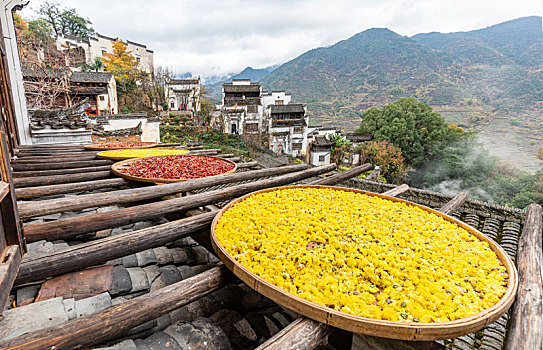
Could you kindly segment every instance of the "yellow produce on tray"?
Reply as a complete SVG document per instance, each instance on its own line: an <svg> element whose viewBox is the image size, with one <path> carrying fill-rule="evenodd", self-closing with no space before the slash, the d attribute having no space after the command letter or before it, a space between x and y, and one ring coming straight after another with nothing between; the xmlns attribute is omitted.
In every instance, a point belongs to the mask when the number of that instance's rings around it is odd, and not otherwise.
<svg viewBox="0 0 543 350"><path fill-rule="evenodd" d="M126 159L144 157L154 156L173 155L178 155L187 154L190 152L184 149L166 148L148 148L144 149L121 149L101 152L97 155L103 158Z"/></svg>
<svg viewBox="0 0 543 350"><path fill-rule="evenodd" d="M215 233L217 240L235 260L255 274L286 291L312 302L349 314L383 320L427 323L452 321L471 316L494 306L506 293L509 277L506 268L488 244L452 222L415 206L361 193L325 188L289 188L254 194L226 210L217 222Z"/></svg>

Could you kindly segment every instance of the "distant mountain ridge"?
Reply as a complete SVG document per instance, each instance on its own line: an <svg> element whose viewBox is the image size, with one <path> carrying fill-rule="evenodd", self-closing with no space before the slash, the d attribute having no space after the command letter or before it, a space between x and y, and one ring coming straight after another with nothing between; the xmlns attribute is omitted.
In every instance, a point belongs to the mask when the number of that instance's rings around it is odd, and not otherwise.
<svg viewBox="0 0 543 350"><path fill-rule="evenodd" d="M233 79L248 79L254 82L260 81L261 79L269 74L279 67L279 65L274 65L265 68L261 68L257 69L250 67L246 67L244 70L237 74L233 75L226 79L221 80L212 84L205 85L209 93L215 100L220 100L222 92L222 83L231 83Z"/></svg>
<svg viewBox="0 0 543 350"><path fill-rule="evenodd" d="M438 108L454 108L459 107L478 110L487 115L505 116L511 113L531 113L543 104L543 43L541 27L541 17L534 16L517 19L474 31L444 34L440 33L418 34L412 37L405 37L384 28L369 29L328 47L313 49L286 63L262 78L263 88L289 91L297 102L306 103L313 116L323 121L351 129L357 126L360 112L374 106L378 107L404 96L413 96Z"/></svg>

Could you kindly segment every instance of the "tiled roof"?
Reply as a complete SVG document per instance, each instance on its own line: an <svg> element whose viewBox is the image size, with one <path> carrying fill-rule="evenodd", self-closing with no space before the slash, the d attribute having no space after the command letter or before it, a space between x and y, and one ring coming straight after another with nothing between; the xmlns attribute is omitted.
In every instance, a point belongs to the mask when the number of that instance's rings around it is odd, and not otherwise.
<svg viewBox="0 0 543 350"><path fill-rule="evenodd" d="M108 83L114 75L108 72L73 72L70 78L70 82L76 82L97 83Z"/></svg>
<svg viewBox="0 0 543 350"><path fill-rule="evenodd" d="M238 92L260 92L260 85L252 85L254 84L248 85L234 85L226 83L224 84L223 85L223 90L225 93Z"/></svg>
<svg viewBox="0 0 543 350"><path fill-rule="evenodd" d="M271 113L273 114L294 113L305 113L304 106L301 104L289 104L285 105L271 105Z"/></svg>

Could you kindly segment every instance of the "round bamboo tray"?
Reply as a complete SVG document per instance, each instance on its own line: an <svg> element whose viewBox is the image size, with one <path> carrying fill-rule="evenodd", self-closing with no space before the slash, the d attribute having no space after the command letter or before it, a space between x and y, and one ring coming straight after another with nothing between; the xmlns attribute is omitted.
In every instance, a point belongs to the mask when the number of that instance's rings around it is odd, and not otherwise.
<svg viewBox="0 0 543 350"><path fill-rule="evenodd" d="M110 156L106 154L110 151L108 150L108 151L99 152L97 155L98 158L107 159L117 161L125 160L129 159L145 157L146 156L136 156L126 157ZM155 149L172 150L178 151L183 150L186 152L184 153L170 154L173 155L187 155L191 152L189 150L172 148L159 148L151 147ZM162 156L166 156L169 154L165 154L163 155L159 155ZM148 147L144 148L138 148L141 149L147 149ZM130 148L127 150L136 149L134 148ZM116 150L111 150L111 151L115 151Z"/></svg>
<svg viewBox="0 0 543 350"><path fill-rule="evenodd" d="M124 148L131 149L139 149L156 147L159 144L155 143L144 143L144 145L135 147L120 147L106 148L101 146L101 144L97 144L85 145L84 148L85 150L102 151L107 150L126 149Z"/></svg>
<svg viewBox="0 0 543 350"><path fill-rule="evenodd" d="M232 201L220 211L213 221L211 229L211 239L214 250L227 267L238 277L256 291L285 307L317 321L349 331L373 336L410 341L429 341L454 338L474 332L493 322L506 312L515 300L518 283L518 275L513 262L504 250L495 242L477 230L454 218L427 207L414 203L393 197L354 189L325 186L287 186L257 191ZM255 194L272 191L282 188L297 188L300 187L328 188L361 193L415 206L439 216L452 223L466 230L479 239L488 243L508 271L509 279L506 292L499 302L492 307L472 316L454 321L435 323L423 323L388 321L346 314L303 299L276 286L253 273L236 261L219 243L215 234L215 228L222 215L234 205Z"/></svg>
<svg viewBox="0 0 543 350"><path fill-rule="evenodd" d="M179 182L188 181L194 179L181 178L183 179L175 179L153 178L145 178L132 176L121 172L121 169L124 168L132 162L136 161L137 159L148 158L152 158L165 157L163 156L154 156L150 157L135 158L129 159L118 162L112 165L112 172L117 175L126 179L135 181L148 182L158 184L162 184ZM189 155L182 155L188 157L205 157L219 159L226 162L231 163L234 167L232 170L219 174L207 177L223 175L234 173L237 169L237 164L229 160L218 157L209 156Z"/></svg>

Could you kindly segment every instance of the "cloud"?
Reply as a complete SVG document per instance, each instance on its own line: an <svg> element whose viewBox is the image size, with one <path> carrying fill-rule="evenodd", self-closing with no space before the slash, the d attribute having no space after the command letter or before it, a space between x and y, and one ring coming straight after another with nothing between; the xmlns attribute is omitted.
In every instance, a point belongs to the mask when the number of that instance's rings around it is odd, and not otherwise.
<svg viewBox="0 0 543 350"><path fill-rule="evenodd" d="M205 77L241 71L245 66L262 67L285 62L313 48L330 45L371 27L387 27L403 35L413 35L420 32L440 31L445 32L476 29L519 17L541 13L540 4L532 0L503 1L487 0L474 1L470 0L445 1L425 0L338 0L334 1L312 0L224 0L220 1L208 0L189 1L143 0L122 1L100 0L63 0L63 5L77 10L79 14L89 18L98 32L105 35L126 39L144 44L155 52L155 64L172 67L178 73L188 72ZM42 0L31 0L30 9L24 9L23 16L33 16L33 12L40 6Z"/></svg>

